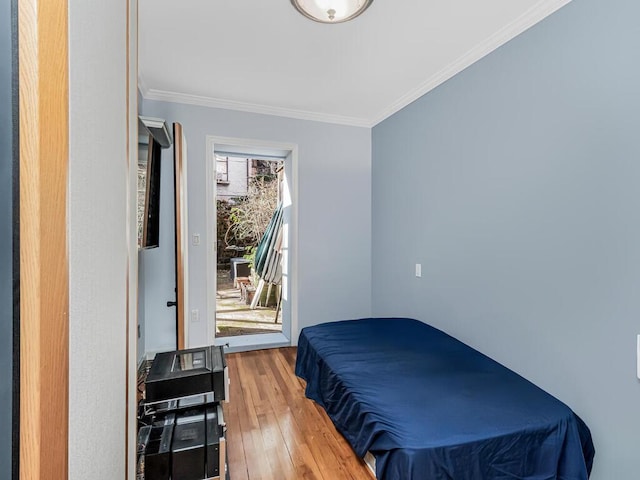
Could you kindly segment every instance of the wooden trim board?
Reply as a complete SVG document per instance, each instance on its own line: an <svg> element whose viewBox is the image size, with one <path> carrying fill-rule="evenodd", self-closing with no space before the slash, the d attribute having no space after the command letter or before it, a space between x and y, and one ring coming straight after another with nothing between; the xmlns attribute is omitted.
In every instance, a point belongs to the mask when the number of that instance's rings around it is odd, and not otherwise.
<svg viewBox="0 0 640 480"><path fill-rule="evenodd" d="M68 109L68 4L66 0L50 0L44 3L33 0L19 0L18 5L18 32L20 159L20 342L20 448L20 479L66 479L68 475L68 355L69 337L68 333L69 275L67 248L67 220L66 216L69 138Z"/></svg>
<svg viewBox="0 0 640 480"><path fill-rule="evenodd" d="M181 123L174 123L174 143L175 215L176 296L177 305L176 320L177 350L188 348L188 317L187 313L188 287L188 246L187 197L187 164L186 141Z"/></svg>

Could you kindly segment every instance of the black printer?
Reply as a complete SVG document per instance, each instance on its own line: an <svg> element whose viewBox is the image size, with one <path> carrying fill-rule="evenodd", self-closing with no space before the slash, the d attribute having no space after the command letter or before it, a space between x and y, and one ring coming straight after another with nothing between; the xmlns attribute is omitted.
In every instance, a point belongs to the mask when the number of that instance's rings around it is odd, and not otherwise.
<svg viewBox="0 0 640 480"><path fill-rule="evenodd" d="M174 399L205 393L213 394L213 401L218 402L225 399L227 385L225 381L227 370L222 347L210 346L156 354L145 382L145 403L152 403Z"/></svg>
<svg viewBox="0 0 640 480"><path fill-rule="evenodd" d="M157 354L153 361L145 382L146 392L138 435L138 480L178 480L229 479L226 457L225 425L221 401L228 400L228 373L222 347L204 347Z"/></svg>

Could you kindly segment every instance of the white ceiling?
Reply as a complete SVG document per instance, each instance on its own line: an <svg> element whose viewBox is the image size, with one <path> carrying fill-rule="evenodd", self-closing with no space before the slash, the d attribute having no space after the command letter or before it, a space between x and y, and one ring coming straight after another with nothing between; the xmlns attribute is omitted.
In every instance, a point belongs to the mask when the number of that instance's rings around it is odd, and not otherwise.
<svg viewBox="0 0 640 480"><path fill-rule="evenodd" d="M139 85L145 98L196 104L354 125L373 126L570 1L562 0L376 0L362 16L348 23L329 25L313 22L300 15L288 0L139 0Z"/></svg>

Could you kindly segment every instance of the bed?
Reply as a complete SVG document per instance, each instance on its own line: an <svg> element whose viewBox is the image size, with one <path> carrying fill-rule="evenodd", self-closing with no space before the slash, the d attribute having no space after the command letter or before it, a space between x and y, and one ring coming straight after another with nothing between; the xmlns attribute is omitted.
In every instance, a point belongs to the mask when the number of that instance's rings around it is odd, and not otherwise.
<svg viewBox="0 0 640 480"><path fill-rule="evenodd" d="M370 453L375 457L375 473L378 480L502 480L511 479L544 480L587 480L595 453L589 430L583 421L566 405L515 373L445 333L417 320L402 318L372 318L327 323L305 328L300 333L295 373L306 382L306 396L322 406L337 428L361 458Z"/></svg>

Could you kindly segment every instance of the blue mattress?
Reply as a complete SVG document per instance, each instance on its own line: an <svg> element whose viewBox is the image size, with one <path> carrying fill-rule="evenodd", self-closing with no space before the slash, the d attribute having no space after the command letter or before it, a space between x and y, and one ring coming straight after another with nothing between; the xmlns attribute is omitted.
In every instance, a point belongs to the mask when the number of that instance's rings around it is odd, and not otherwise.
<svg viewBox="0 0 640 480"><path fill-rule="evenodd" d="M564 404L515 373L443 332L417 320L398 318L340 321L304 328L300 335L295 373L307 382L306 395L322 406L337 428L362 458L368 450L376 457L376 475L379 480L499 480L513 479L544 480L586 480L591 470L594 449L589 430L582 420Z"/></svg>

